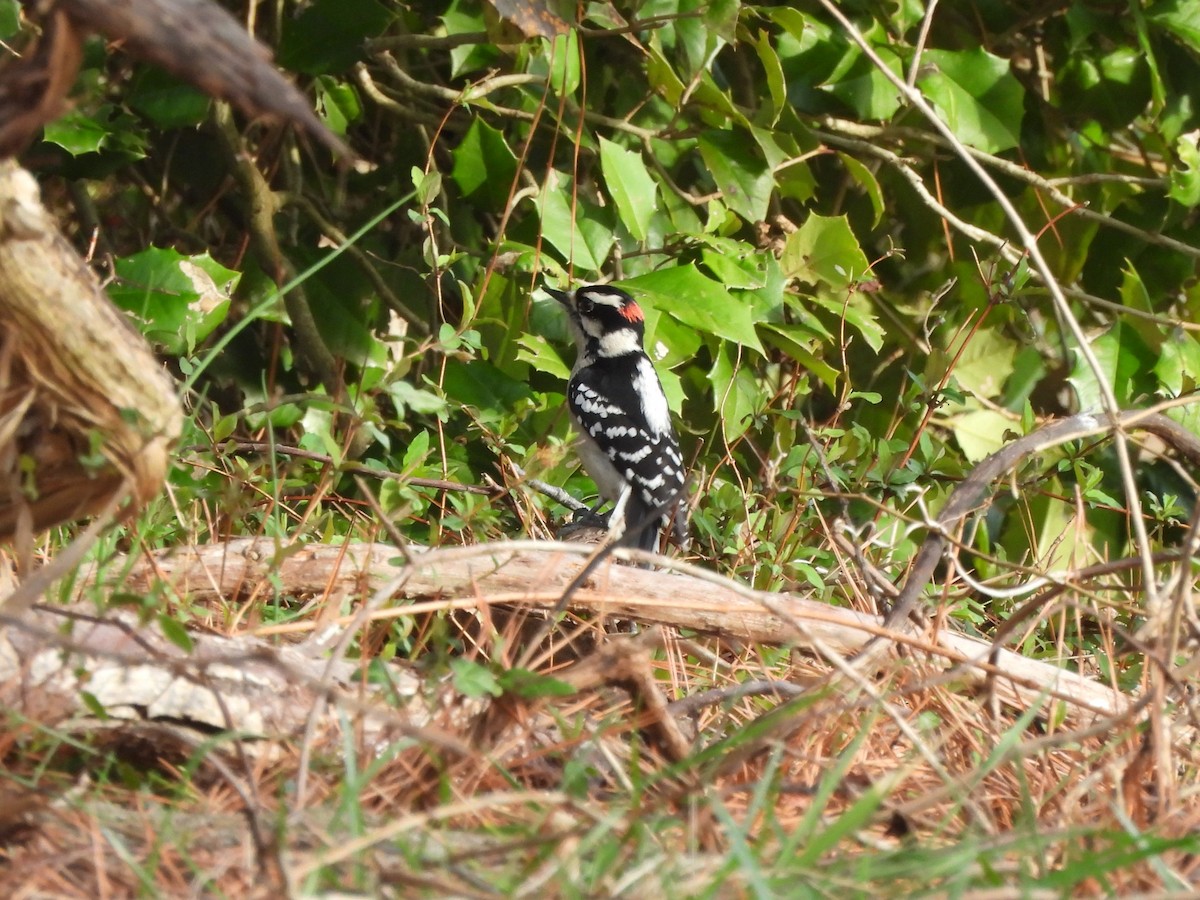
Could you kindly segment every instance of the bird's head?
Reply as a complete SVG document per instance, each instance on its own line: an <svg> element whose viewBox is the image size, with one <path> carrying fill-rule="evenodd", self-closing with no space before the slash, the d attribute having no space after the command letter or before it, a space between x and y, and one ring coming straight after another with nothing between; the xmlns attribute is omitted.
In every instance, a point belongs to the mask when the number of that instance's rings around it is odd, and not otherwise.
<svg viewBox="0 0 1200 900"><path fill-rule="evenodd" d="M643 312L635 300L623 290L607 285L589 285L567 292L546 288L547 292L565 308L568 314L570 330L580 352L591 357L600 358L620 356L641 350L645 327Z"/></svg>

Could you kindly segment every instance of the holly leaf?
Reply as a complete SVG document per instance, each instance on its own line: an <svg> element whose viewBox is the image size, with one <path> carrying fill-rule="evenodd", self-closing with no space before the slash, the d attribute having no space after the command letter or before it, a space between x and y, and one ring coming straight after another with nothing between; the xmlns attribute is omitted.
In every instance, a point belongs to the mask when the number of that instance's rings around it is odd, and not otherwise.
<svg viewBox="0 0 1200 900"><path fill-rule="evenodd" d="M927 50L922 59L925 72L918 82L923 91L935 105L942 118L958 138L968 145L989 153L1000 153L1018 146L1024 109L1024 89L1010 71L1009 61L993 55L979 47L961 51Z"/></svg>
<svg viewBox="0 0 1200 900"><path fill-rule="evenodd" d="M714 407L720 419L725 440L732 443L742 436L753 423L762 394L749 367L738 364L737 353L731 345L726 344L719 351L709 375L714 394Z"/></svg>
<svg viewBox="0 0 1200 900"><path fill-rule="evenodd" d="M723 285L706 277L692 264L662 269L620 283L625 288L682 324L691 326L703 332L755 350L762 354L763 349L755 329L754 307L751 303L739 300L731 295Z"/></svg>
<svg viewBox="0 0 1200 900"><path fill-rule="evenodd" d="M476 117L460 143L452 152L453 164L451 176L465 197L481 193L493 208L502 208L506 201L517 171L517 159L505 140L503 132L491 126L480 117Z"/></svg>
<svg viewBox="0 0 1200 900"><path fill-rule="evenodd" d="M1185 206L1190 207L1200 205L1200 145L1200 132L1192 132L1179 137L1176 146L1176 152L1182 168L1172 168L1170 175L1170 184L1168 196Z"/></svg>
<svg viewBox="0 0 1200 900"><path fill-rule="evenodd" d="M572 210L569 179L552 169L548 175L546 189L540 193L539 206L543 236L567 259L580 268L596 272L602 269L615 240L614 233L599 220L600 209L588 209L581 200L576 211Z"/></svg>
<svg viewBox="0 0 1200 900"><path fill-rule="evenodd" d="M374 0L315 0L294 17L284 17L278 57L279 66L310 75L339 73L348 69L363 58L365 39L381 34L397 15Z"/></svg>
<svg viewBox="0 0 1200 900"><path fill-rule="evenodd" d="M651 218L657 207L657 184L647 170L641 154L624 148L600 136L599 144L602 170L605 182L616 204L619 216L634 238L640 241L646 241Z"/></svg>
<svg viewBox="0 0 1200 900"><path fill-rule="evenodd" d="M814 213L810 215L800 228L788 236L780 263L785 274L810 284L822 281L836 290L843 290L860 281L869 271L869 263L850 227L846 216L826 217Z"/></svg>
<svg viewBox="0 0 1200 900"><path fill-rule="evenodd" d="M225 268L205 254L185 258L172 248L151 248L115 262L116 281L108 288L109 297L120 307L139 316L146 337L165 346L169 352L178 354L189 353L225 319L241 273Z"/></svg>
<svg viewBox="0 0 1200 900"><path fill-rule="evenodd" d="M775 179L766 161L752 149L757 146L752 136L731 131L709 131L699 138L699 150L727 206L748 222L758 222L764 220Z"/></svg>

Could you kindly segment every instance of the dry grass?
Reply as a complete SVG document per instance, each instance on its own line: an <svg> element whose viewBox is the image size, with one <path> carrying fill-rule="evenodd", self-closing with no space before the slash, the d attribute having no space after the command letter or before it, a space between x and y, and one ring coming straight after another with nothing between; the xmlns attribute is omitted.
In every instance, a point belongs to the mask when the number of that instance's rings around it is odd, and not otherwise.
<svg viewBox="0 0 1200 900"><path fill-rule="evenodd" d="M399 622L358 623L346 648L359 674L337 688L317 725L264 739L232 741L177 722L108 722L29 704L10 713L0 744L4 767L0 820L1 886L15 896L252 895L334 888L372 893L494 895L757 893L803 883L817 890L950 890L1004 886L1088 895L1184 889L1197 878L1197 759L1184 667L1157 681L1151 663L1127 713L1065 725L1061 705L1006 709L989 692L948 678L945 664L909 648L854 679L807 652L669 630L614 634L602 618L568 616L545 637L544 653L531 654L540 675L497 696L487 690L537 634L542 620L509 606L463 612L446 596L444 609ZM258 584L239 597L179 597L176 612L200 628L245 632L261 624L238 612L245 597L266 611ZM306 621L329 623L356 604L349 595L293 596L285 583L273 588ZM381 674L403 669L419 678L421 703L403 701L381 686ZM1043 615L1096 603L1096 591L1056 602ZM371 712L418 728L370 728ZM761 692L739 695L737 686L759 681ZM399 644L412 663L388 659ZM553 695L560 681L575 685L574 693ZM1147 660L1130 647L1124 666ZM449 665L451 658L475 663L465 670Z"/></svg>

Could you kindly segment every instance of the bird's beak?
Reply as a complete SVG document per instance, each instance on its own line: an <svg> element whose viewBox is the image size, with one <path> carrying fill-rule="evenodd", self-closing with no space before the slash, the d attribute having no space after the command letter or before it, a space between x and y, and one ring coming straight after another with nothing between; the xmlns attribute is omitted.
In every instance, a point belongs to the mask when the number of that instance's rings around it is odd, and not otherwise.
<svg viewBox="0 0 1200 900"><path fill-rule="evenodd" d="M569 306L571 301L572 295L570 292L566 292L546 287L545 291L561 304L565 306Z"/></svg>

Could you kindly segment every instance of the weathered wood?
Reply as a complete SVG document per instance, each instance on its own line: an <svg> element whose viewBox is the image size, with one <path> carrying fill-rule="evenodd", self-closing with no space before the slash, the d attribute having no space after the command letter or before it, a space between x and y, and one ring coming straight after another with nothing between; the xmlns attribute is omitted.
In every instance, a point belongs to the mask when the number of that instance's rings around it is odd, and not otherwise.
<svg viewBox="0 0 1200 900"><path fill-rule="evenodd" d="M40 722L51 723L91 716L94 712L83 692L100 704L113 722L165 722L199 732L228 731L249 739L295 740L302 735L318 699L330 702L325 715L318 717L317 734L337 733L347 708L363 710L370 704L370 713L358 718L372 741L398 728L406 732L424 725L429 719L416 678L397 671L391 689L408 699L403 709L396 709L394 692L387 702L372 702L375 692L362 684L360 665L353 662L333 662L302 647L272 647L260 639L193 633L190 653L169 640L154 623L140 622L135 614L123 612L98 620L66 610L38 610L16 627L0 630L0 707L19 711Z"/></svg>
<svg viewBox="0 0 1200 900"><path fill-rule="evenodd" d="M115 571L125 572L124 589L145 590L161 578L176 592L201 602L219 597L271 595L279 584L289 593L364 600L377 593L369 617L384 618L431 610L506 605L551 610L582 565L581 549L570 545L498 544L438 551L414 550L411 566L397 566L399 551L387 545L350 544L342 546L320 544L279 549L269 540L243 539L225 543L167 551ZM804 645L811 639L846 657L860 651L874 635L895 636L901 645L927 649L931 665L961 666L958 683L990 684L1000 702L1021 711L1057 698L1063 701L1065 719L1077 724L1128 710L1131 699L1103 684L1064 669L1005 650L994 650L989 643L947 630L915 637L884 630L880 618L794 596L756 592L725 579L637 569L608 562L571 599L568 609L684 628L750 642ZM310 622L299 626L262 629L264 634L313 628ZM345 626L356 619L352 616L324 624Z"/></svg>
<svg viewBox="0 0 1200 900"><path fill-rule="evenodd" d="M55 222L42 205L34 177L11 161L0 161L0 541L11 540L24 516L23 527L39 529L98 511L118 491L127 490L135 506L159 492L169 464L169 449L181 432L183 414L172 383L146 343L105 296L92 273L58 231Z"/></svg>

